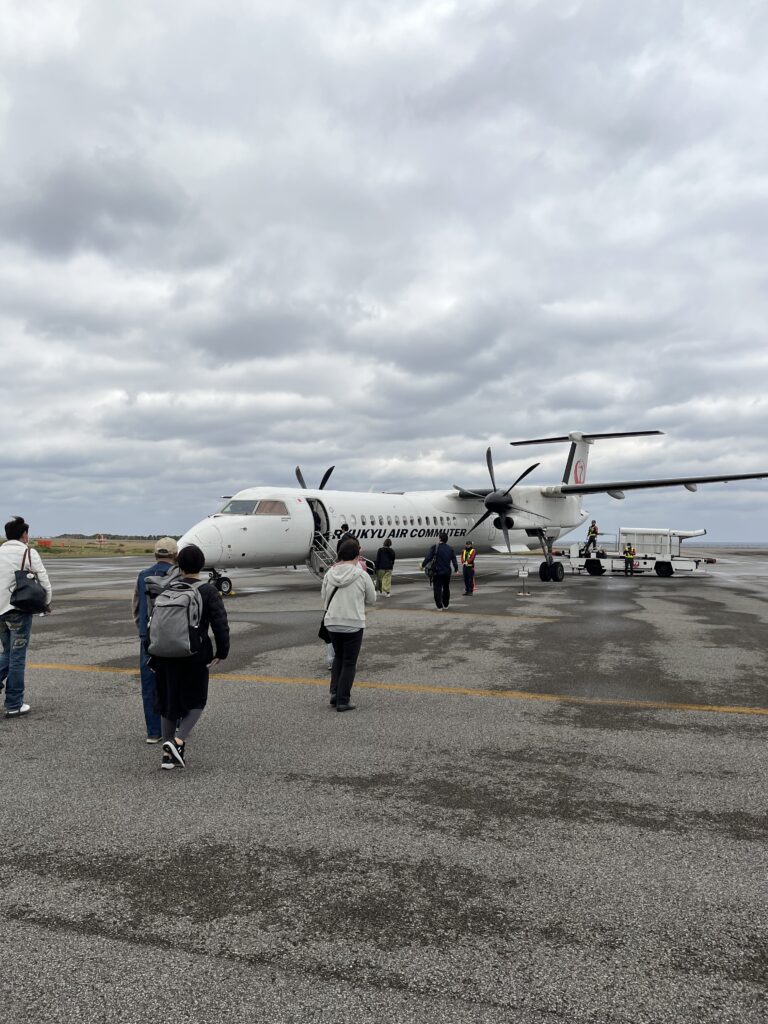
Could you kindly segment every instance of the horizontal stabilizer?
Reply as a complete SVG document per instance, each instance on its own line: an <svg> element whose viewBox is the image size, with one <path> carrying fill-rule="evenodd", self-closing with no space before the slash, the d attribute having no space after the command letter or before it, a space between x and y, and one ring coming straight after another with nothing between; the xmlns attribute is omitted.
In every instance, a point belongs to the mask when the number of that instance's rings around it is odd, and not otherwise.
<svg viewBox="0 0 768 1024"><path fill-rule="evenodd" d="M519 446L539 444L545 444L578 440L589 442L602 439L634 437L658 435L662 435L664 432L657 430L640 431L584 434L577 432L568 435L539 439L531 439L509 443L513 446Z"/></svg>
<svg viewBox="0 0 768 1024"><path fill-rule="evenodd" d="M613 491L620 491L679 486L688 487L693 484L716 483L723 483L741 480L755 480L768 478L768 472L757 473L678 478L667 478L652 480L616 481L612 482L576 484L565 484L541 488L541 493L545 496L553 496L579 494L606 493Z"/></svg>

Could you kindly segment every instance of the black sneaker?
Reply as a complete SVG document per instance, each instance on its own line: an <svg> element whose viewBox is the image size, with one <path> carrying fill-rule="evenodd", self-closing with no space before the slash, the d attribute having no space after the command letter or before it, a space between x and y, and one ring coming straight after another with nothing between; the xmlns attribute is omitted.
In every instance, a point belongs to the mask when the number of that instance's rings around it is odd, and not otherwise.
<svg viewBox="0 0 768 1024"><path fill-rule="evenodd" d="M164 751L162 756L161 769L170 770L176 768L176 763L169 753Z"/></svg>
<svg viewBox="0 0 768 1024"><path fill-rule="evenodd" d="M178 766L185 767L185 761L184 757L185 743L177 743L174 739L163 742L163 751L169 755Z"/></svg>
<svg viewBox="0 0 768 1024"><path fill-rule="evenodd" d="M356 705L349 703L337 703L336 708L336 712L342 712L351 711L356 709Z"/></svg>

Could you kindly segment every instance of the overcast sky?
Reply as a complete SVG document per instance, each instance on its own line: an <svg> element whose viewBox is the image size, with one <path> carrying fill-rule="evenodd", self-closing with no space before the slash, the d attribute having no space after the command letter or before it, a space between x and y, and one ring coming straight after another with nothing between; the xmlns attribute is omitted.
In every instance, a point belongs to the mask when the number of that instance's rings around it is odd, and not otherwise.
<svg viewBox="0 0 768 1024"><path fill-rule="evenodd" d="M602 443L591 450L590 480L768 470L768 289L768 160L764 125L768 103L768 8L746 0L653 0L625 5L612 0L260 0L26 0L0 0L0 329L2 365L0 472L4 513L26 515L37 536L65 532L181 532L220 504L218 496L260 483L292 485L297 462L312 485L333 462L335 487L367 490L486 485L485 448L492 444L500 482L543 458L530 483L559 481L567 448L512 450L508 441L564 433L661 428L663 439ZM756 540L766 537L768 481L587 500L606 529L632 525L707 528L713 540Z"/></svg>

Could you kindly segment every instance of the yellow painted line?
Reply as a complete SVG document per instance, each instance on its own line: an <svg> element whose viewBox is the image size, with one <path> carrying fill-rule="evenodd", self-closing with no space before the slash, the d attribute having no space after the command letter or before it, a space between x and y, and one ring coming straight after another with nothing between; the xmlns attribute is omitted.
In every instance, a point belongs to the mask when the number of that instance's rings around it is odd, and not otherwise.
<svg viewBox="0 0 768 1024"><path fill-rule="evenodd" d="M364 689L414 693L426 693L442 695L480 697L499 699L582 705L604 705L651 710L663 710L768 716L768 708L654 701L601 697L595 698L553 693L536 693L512 690L505 691L419 684L361 681L355 680L354 686ZM219 673L215 672L211 677L213 681L289 685L321 686L327 689L328 679ZM111 667L76 665L65 663L31 663L28 668L40 670L51 670L84 673L106 673L138 677L138 670Z"/></svg>

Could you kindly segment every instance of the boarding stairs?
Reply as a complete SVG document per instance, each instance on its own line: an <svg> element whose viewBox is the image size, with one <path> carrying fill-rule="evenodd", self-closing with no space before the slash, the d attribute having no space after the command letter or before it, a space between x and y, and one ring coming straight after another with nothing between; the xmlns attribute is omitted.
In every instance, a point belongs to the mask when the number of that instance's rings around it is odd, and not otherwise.
<svg viewBox="0 0 768 1024"><path fill-rule="evenodd" d="M316 577L321 578L330 567L336 562L337 558L336 550L328 541L323 534L319 532L315 532L307 563L310 570Z"/></svg>

